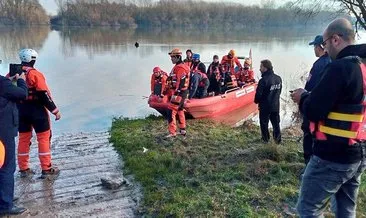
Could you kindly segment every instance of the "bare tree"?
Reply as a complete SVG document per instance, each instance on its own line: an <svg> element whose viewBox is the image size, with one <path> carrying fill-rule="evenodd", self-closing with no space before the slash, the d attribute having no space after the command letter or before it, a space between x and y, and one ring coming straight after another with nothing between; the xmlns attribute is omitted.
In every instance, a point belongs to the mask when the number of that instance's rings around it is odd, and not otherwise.
<svg viewBox="0 0 366 218"><path fill-rule="evenodd" d="M50 21L44 9L40 4L38 0L0 0L0 18L6 19L8 24L46 24Z"/></svg>
<svg viewBox="0 0 366 218"><path fill-rule="evenodd" d="M366 30L366 0L294 0L293 6L299 9L305 9L306 13L310 16L324 9L329 10L334 10L335 12L346 13L355 17L356 21L356 27L360 26L361 27Z"/></svg>

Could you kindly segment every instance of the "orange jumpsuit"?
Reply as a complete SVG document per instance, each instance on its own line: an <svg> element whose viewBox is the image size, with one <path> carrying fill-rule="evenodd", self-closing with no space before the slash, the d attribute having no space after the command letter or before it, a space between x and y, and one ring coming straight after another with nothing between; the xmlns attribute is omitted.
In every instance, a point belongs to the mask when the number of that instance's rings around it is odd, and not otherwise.
<svg viewBox="0 0 366 218"><path fill-rule="evenodd" d="M173 93L169 106L170 111L171 115L168 115L169 129L169 133L172 135L176 135L176 129L177 131L176 122L176 115L178 115L179 121L179 127L181 131L185 131L186 126L184 110L183 109L185 99L187 98L189 85L189 78L190 70L188 66L183 62L178 62L173 68L169 76L170 81L171 80L169 93Z"/></svg>
<svg viewBox="0 0 366 218"><path fill-rule="evenodd" d="M193 60L191 59L186 59L188 58L184 59L184 63L190 68L191 68L193 64Z"/></svg>
<svg viewBox="0 0 366 218"><path fill-rule="evenodd" d="M240 86L245 84L246 83L256 82L255 81L254 77L254 73L253 71L249 69L247 70L243 69L243 70L238 71L235 76L238 81Z"/></svg>
<svg viewBox="0 0 366 218"><path fill-rule="evenodd" d="M36 133L38 144L39 157L42 170L49 170L51 167L51 152L50 148L51 132L51 126L48 111L56 115L59 111L52 99L49 89L46 83L44 75L33 67L23 66L23 69L26 73L26 82L28 89L28 99L19 103L19 133L18 156L18 164L21 171L29 169L29 156L32 134L32 130L34 129Z"/></svg>
<svg viewBox="0 0 366 218"><path fill-rule="evenodd" d="M227 54L226 56L225 54L225 57L224 55L221 61L221 65L229 65L230 72L234 75L235 71L235 63L238 67L242 68L242 66L240 62L237 57L234 57L230 59Z"/></svg>
<svg viewBox="0 0 366 218"><path fill-rule="evenodd" d="M157 78L154 73L152 74L151 79L151 93L155 94L153 95L161 96L165 94L167 81L168 76L166 72L162 72Z"/></svg>

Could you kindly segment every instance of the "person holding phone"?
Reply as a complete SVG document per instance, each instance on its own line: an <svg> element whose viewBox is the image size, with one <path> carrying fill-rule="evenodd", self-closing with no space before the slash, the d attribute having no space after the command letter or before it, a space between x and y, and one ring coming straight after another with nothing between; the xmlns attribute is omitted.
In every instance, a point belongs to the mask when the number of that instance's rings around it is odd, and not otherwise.
<svg viewBox="0 0 366 218"><path fill-rule="evenodd" d="M330 198L334 199L332 208L336 217L356 217L357 198L361 182L361 177L366 168L366 95L366 44L355 45L355 33L352 23L344 18L338 18L331 22L324 31L322 44L333 61L325 67L322 77L316 86L309 92L301 88L295 90L291 95L292 100L299 105L299 110L309 119L311 132L314 138L313 153L306 167L302 180L297 206L298 216L303 217L322 217Z"/></svg>
<svg viewBox="0 0 366 218"><path fill-rule="evenodd" d="M16 104L18 101L26 99L28 91L25 81L25 76L23 72L21 75L17 74L8 78L0 75L0 143L2 147L3 154L2 158L4 162L0 168L0 216L15 215L24 213L27 209L14 206L13 202L14 194L14 173L16 168L15 149L15 136L17 135L18 127L18 112ZM12 84L13 79L16 83L16 86Z"/></svg>
<svg viewBox="0 0 366 218"><path fill-rule="evenodd" d="M314 46L314 54L318 58L314 63L309 73L305 86L305 90L311 92L316 85L317 85L320 80L323 73L324 69L331 61L330 57L324 49L323 44L322 46L323 38L321 35L317 35L313 41L308 44ZM311 134L309 126L310 124L308 119L303 114L303 121L301 127L303 131L303 142L304 160L306 165L308 163L313 153L312 148L313 150L313 138Z"/></svg>

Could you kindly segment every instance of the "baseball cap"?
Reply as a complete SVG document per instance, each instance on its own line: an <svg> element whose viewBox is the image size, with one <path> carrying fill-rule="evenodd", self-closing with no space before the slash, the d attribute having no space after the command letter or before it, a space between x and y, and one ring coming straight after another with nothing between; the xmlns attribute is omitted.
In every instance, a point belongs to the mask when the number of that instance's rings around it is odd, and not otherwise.
<svg viewBox="0 0 366 218"><path fill-rule="evenodd" d="M313 41L308 43L310 44L308 45L321 45L323 42L323 37L321 35L317 35Z"/></svg>

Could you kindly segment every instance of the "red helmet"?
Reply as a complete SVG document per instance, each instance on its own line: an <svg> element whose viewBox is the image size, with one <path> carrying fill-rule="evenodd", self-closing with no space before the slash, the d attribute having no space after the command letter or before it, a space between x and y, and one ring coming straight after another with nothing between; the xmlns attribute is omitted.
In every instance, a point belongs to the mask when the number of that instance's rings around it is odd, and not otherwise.
<svg viewBox="0 0 366 218"><path fill-rule="evenodd" d="M153 73L157 73L161 71L160 67L156 66L158 67L154 67L153 69Z"/></svg>

